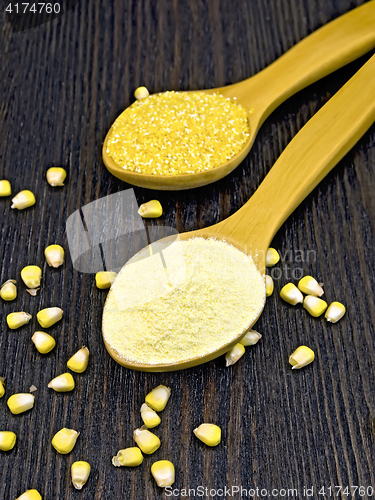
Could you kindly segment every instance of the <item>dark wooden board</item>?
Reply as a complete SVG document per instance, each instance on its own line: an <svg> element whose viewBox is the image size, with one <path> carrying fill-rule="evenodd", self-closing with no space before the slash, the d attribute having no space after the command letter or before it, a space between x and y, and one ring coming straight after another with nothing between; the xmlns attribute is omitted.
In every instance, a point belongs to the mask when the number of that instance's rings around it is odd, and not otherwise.
<svg viewBox="0 0 375 500"><path fill-rule="evenodd" d="M284 255L278 267L281 275L257 325L264 338L233 367L227 370L222 359L189 370L165 374L135 373L116 364L105 351L101 336L101 315L106 293L95 288L94 276L74 271L68 252L65 267L51 271L42 257L46 245L59 242L67 249L65 222L71 213L92 201L131 187L109 175L101 160L101 145L112 121L131 102L134 89L143 83L153 92L171 89L198 89L236 82L255 74L309 33L363 2L343 0L211 0L108 1L81 0L74 9L55 21L20 33L13 34L2 7L0 37L0 178L10 179L14 193L27 187L36 193L38 205L22 212L10 210L10 199L0 199L0 282L16 277L20 288L16 302L0 304L0 375L7 378L6 395L0 402L0 429L14 430L19 437L14 451L0 454L0 499L13 500L28 488L36 487L45 499L151 499L168 498L152 481L150 463L161 458L171 459L176 468L176 488L220 488L236 486L247 488L298 488L298 499L304 498L303 487L314 487L314 500L325 497L316 493L322 486L375 486L373 419L375 415L374 257L375 237L375 130L374 126L282 226L272 244ZM208 226L227 217L246 202L292 137L367 59L368 55L299 93L277 109L263 126L249 156L229 177L209 186L185 192L157 192L134 188L139 203L155 198L163 202L164 217L147 224L165 224L183 231ZM132 432L140 423L139 409L148 391L161 382L172 387L172 397L155 432L162 439L162 447L135 470L113 468L111 458L119 449L132 445ZM324 283L327 301L340 300L347 306L346 318L334 325L310 317L300 308L287 307L277 294L293 272L312 274ZM70 394L52 394L46 387L51 378L65 370L67 360L83 343L89 346L92 356L87 372L76 376L77 388ZM47 356L39 355L29 339L37 328L36 313L40 308L53 305L63 307L64 319L50 330L57 339L57 348ZM33 383L37 388L35 409L21 416L12 416L5 402L13 392L26 391ZM191 430L205 420L222 426L223 442L211 450L195 439ZM59 456L50 445L55 432L66 426L82 432L72 454ZM27 296L19 272L26 264L40 264L43 270L43 285L38 297ZM77 493L71 485L69 470L73 460L89 460L93 474L83 491ZM302 371L292 372L288 363L289 354L302 343L316 350L316 361ZM53 189L44 181L47 167L65 165L69 173L64 189ZM6 314L20 309L34 315L29 325L13 332L6 327ZM300 262L300 251L311 258ZM256 498L273 498L260 492ZM349 498L341 492L334 498Z"/></svg>

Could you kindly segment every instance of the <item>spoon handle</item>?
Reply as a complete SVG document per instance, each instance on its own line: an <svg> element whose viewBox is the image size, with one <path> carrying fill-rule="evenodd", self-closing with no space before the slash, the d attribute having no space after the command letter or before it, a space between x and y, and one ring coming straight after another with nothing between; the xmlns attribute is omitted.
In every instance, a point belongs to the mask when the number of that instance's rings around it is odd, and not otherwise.
<svg viewBox="0 0 375 500"><path fill-rule="evenodd" d="M275 233L292 212L356 143L375 121L375 54L308 122L297 134L285 149L250 200L235 214L219 224L223 230L248 245L254 245L260 249L267 249Z"/></svg>

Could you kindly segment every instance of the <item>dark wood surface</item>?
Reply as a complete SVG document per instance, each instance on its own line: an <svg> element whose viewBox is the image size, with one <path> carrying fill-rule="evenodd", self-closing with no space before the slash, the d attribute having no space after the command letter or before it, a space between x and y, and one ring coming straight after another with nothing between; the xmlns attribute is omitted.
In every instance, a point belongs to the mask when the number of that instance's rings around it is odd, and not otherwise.
<svg viewBox="0 0 375 500"><path fill-rule="evenodd" d="M20 33L13 33L2 8L0 36L0 139L0 178L10 179L14 193L26 188L36 192L37 206L21 212L10 210L10 199L0 199L0 282L16 277L19 291L17 301L0 304L0 375L6 377L6 396L0 400L0 429L16 431L18 439L15 449L0 456L0 499L13 500L29 488L37 488L45 499L167 499L151 478L150 466L156 459L170 459L176 466L176 488L220 488L236 486L247 488L298 488L298 499L303 499L303 486L315 488L313 499L328 498L316 493L322 486L375 486L373 419L375 415L374 257L375 237L375 130L374 126L284 224L272 243L284 255L277 267L281 275L256 327L264 336L234 367L226 369L222 358L199 367L175 373L151 374L130 371L115 363L106 352L101 337L101 313L107 292L96 289L93 276L74 271L68 252L65 225L68 215L91 201L131 187L109 175L101 160L101 144L113 120L133 99L134 88L144 84L153 92L171 89L195 89L222 86L253 75L315 29L363 2L356 0L257 0L105 1L81 0L74 9L55 21ZM264 124L247 159L229 177L209 186L185 192L157 192L134 188L138 203L157 197L165 208L162 219L147 224L164 224L185 231L210 225L227 217L246 202L292 137L367 59L368 55L299 93L281 106ZM140 423L139 409L148 390L162 383L172 387L172 396L156 432L163 446L134 470L112 467L111 458L119 449L133 445L132 432ZM324 283L327 301L340 300L348 307L346 317L335 325L310 317L302 308L284 305L277 293L294 272L312 274ZM55 394L46 388L50 379L66 370L66 360L84 343L92 353L88 371L76 377L76 390L67 394ZM62 306L65 318L49 330L57 339L57 348L45 357L38 353L29 339L37 327L36 312L45 306ZM27 391L33 383L37 388L35 409L17 417L11 414L5 402L12 393ZM52 436L63 426L81 431L75 450L68 456L59 456L51 446ZM210 450L193 436L192 430L203 421L214 422L222 427L222 444ZM43 285L37 297L29 297L20 279L20 271L26 264L40 264L43 270ZM307 344L316 351L316 362L300 371L292 372L288 363L289 354L300 344ZM93 468L90 480L80 493L71 486L69 468L75 460L88 460ZM54 271L47 266L43 256L44 248L50 243L61 243L67 251L66 265ZM59 165L66 167L68 176L64 189L52 189L45 181L46 168ZM29 325L13 331L6 327L6 314L19 310L34 314ZM264 492L252 498L273 498ZM341 492L334 498L349 498Z"/></svg>

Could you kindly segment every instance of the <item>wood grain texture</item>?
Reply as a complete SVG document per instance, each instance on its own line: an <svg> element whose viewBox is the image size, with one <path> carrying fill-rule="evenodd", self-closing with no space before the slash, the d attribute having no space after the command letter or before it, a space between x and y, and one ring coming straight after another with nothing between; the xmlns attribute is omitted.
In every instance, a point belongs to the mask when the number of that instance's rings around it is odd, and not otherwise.
<svg viewBox="0 0 375 500"><path fill-rule="evenodd" d="M13 500L28 488L37 488L45 499L159 499L168 497L151 480L150 463L166 457L176 465L176 488L240 486L270 489L359 485L375 487L373 419L375 415L374 259L375 233L375 130L374 126L284 224L272 243L282 254L274 291L256 327L264 336L232 369L226 369L222 359L189 370L168 374L135 373L116 364L105 351L101 337L101 313L106 293L95 288L93 276L74 271L68 252L65 268L52 270L45 264L43 253L47 244L58 243L67 248L65 225L68 215L91 201L130 187L110 175L101 162L101 145L111 123L131 101L134 89L143 83L152 91L216 87L241 80L256 73L309 33L362 2L343 0L255 0L107 1L81 0L73 10L51 23L13 35L3 11L0 16L0 178L10 179L14 193L27 187L36 193L38 205L22 212L10 211L10 199L0 199L0 282L16 277L19 285L18 301L0 304L0 375L7 378L6 397L0 400L0 428L15 431L19 439L13 451L1 454L0 499ZM181 232L204 227L230 216L248 200L279 155L298 130L367 60L367 56L297 94L279 107L264 124L248 157L231 175L212 185L185 192L157 192L134 188L139 203L158 197L164 207L163 218L147 223L169 225ZM135 470L115 469L110 462L117 449L132 445L132 432L140 423L139 409L146 392L162 382L172 387L172 397L155 432L162 439L162 447ZM308 316L304 310L283 304L277 295L282 285L303 273L310 273L323 282L328 301L339 300L347 305L347 317L335 325ZM83 343L88 345L93 356L87 372L76 376L77 387L72 394L56 394L47 390L48 381L66 369L66 361ZM39 308L52 305L64 308L64 320L49 330L57 338L57 349L42 357L30 342ZM27 390L33 383L37 388L35 409L23 415L12 416L5 403L10 394ZM204 421L213 421L223 428L223 441L216 449L209 449L195 439L191 430ZM50 445L54 433L66 426L82 432L74 450L69 456L59 456ZM44 284L37 298L28 296L18 274L26 264L41 264ZM307 344L316 351L316 362L295 374L290 370L287 356L300 344ZM73 460L89 460L93 474L82 492L73 491L68 470ZM64 189L53 189L44 181L47 167L65 165L69 174ZM29 325L13 332L6 327L6 314L21 309L34 315Z"/></svg>

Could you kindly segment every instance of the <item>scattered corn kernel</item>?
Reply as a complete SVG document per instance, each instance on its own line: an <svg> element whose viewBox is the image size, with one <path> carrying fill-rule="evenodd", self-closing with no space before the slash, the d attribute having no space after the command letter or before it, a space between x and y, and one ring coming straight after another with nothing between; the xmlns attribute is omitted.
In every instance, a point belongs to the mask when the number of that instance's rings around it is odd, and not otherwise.
<svg viewBox="0 0 375 500"><path fill-rule="evenodd" d="M19 414L24 412L34 407L35 398L32 394L26 393L13 394L8 400L7 404L10 410L14 414Z"/></svg>
<svg viewBox="0 0 375 500"><path fill-rule="evenodd" d="M44 252L46 260L49 266L56 268L62 265L64 261L64 250L60 245L54 244L53 245L49 245L45 250Z"/></svg>
<svg viewBox="0 0 375 500"><path fill-rule="evenodd" d="M155 452L160 446L160 439L154 434L145 428L141 427L142 428L134 430L134 439L139 447L143 453L147 454L151 454Z"/></svg>
<svg viewBox="0 0 375 500"><path fill-rule="evenodd" d="M63 314L63 310L57 307L52 307L41 310L37 314L37 318L40 325L44 328L48 328L50 327L60 320L61 320Z"/></svg>
<svg viewBox="0 0 375 500"><path fill-rule="evenodd" d="M313 350L306 346L300 346L293 352L289 358L289 362L292 366L292 369L299 369L311 363L315 359L315 355Z"/></svg>
<svg viewBox="0 0 375 500"><path fill-rule="evenodd" d="M326 312L325 317L326 318L328 322L335 323L341 319L344 315L346 311L346 310L345 306L341 303L337 302L332 302L329 306Z"/></svg>
<svg viewBox="0 0 375 500"><path fill-rule="evenodd" d="M300 290L292 283L288 283L281 289L280 293L280 297L285 301L292 305L295 305L299 303L303 303L303 296Z"/></svg>
<svg viewBox="0 0 375 500"><path fill-rule="evenodd" d="M35 288L37 289L26 289L27 292L32 296L36 296L38 291L41 289L39 288Z"/></svg>
<svg viewBox="0 0 375 500"><path fill-rule="evenodd" d="M76 431L71 429L63 428L55 434L52 440L52 446L61 454L66 454L70 453L73 449L76 443L78 437L80 433Z"/></svg>
<svg viewBox="0 0 375 500"><path fill-rule="evenodd" d="M8 451L12 450L15 445L17 437L15 433L10 431L0 431L0 450L4 451Z"/></svg>
<svg viewBox="0 0 375 500"><path fill-rule="evenodd" d="M21 277L26 286L31 289L34 289L39 287L41 282L41 278L42 272L39 266L30 265L28 266L27 266L21 270Z"/></svg>
<svg viewBox="0 0 375 500"><path fill-rule="evenodd" d="M11 185L9 181L7 180L0 180L0 197L6 197L11 195Z"/></svg>
<svg viewBox="0 0 375 500"><path fill-rule="evenodd" d="M307 295L304 300L303 305L303 306L312 316L317 317L323 314L324 312L327 308L327 303L323 300L317 297L311 295Z"/></svg>
<svg viewBox="0 0 375 500"><path fill-rule="evenodd" d="M143 204L139 207L138 213L144 218L157 218L161 216L163 212L162 206L158 200L152 200L148 202Z"/></svg>
<svg viewBox="0 0 375 500"><path fill-rule="evenodd" d="M175 481L175 469L173 463L167 460L159 460L161 461L154 462L151 467L151 472L158 486L164 488L172 485Z"/></svg>
<svg viewBox="0 0 375 500"><path fill-rule="evenodd" d="M10 329L16 329L28 323L32 317L31 315L25 312L15 312L7 315L7 323Z"/></svg>
<svg viewBox="0 0 375 500"><path fill-rule="evenodd" d="M163 411L169 399L171 393L171 389L163 385L160 385L154 389L146 396L145 401L147 405L151 408L156 411Z"/></svg>
<svg viewBox="0 0 375 500"><path fill-rule="evenodd" d="M77 461L72 464L71 469L72 482L74 487L78 490L81 490L86 483L90 475L91 467L89 463L84 461Z"/></svg>
<svg viewBox="0 0 375 500"><path fill-rule="evenodd" d="M266 267L271 267L278 263L280 259L279 253L273 248L268 248L266 255Z"/></svg>
<svg viewBox="0 0 375 500"><path fill-rule="evenodd" d="M209 446L216 446L220 443L221 439L221 431L220 427L214 424L204 423L197 428L193 430L196 437Z"/></svg>
<svg viewBox="0 0 375 500"><path fill-rule="evenodd" d="M5 380L3 377L0 377L0 398L2 398L5 394L5 388L4 384Z"/></svg>
<svg viewBox="0 0 375 500"><path fill-rule="evenodd" d="M249 330L242 338L239 343L246 347L249 346L254 345L259 341L262 336L261 334L254 330Z"/></svg>
<svg viewBox="0 0 375 500"><path fill-rule="evenodd" d="M77 373L83 373L87 368L89 360L89 349L84 346L78 351L68 360L67 365L69 369Z"/></svg>
<svg viewBox="0 0 375 500"><path fill-rule="evenodd" d="M308 295L311 295L319 297L324 294L324 290L323 289L317 281L316 279L311 276L305 276L299 281L298 286L299 290L304 293Z"/></svg>
<svg viewBox="0 0 375 500"><path fill-rule="evenodd" d="M143 461L143 456L139 447L130 447L119 451L117 455L112 458L112 464L117 467L124 466L132 467L140 465Z"/></svg>
<svg viewBox="0 0 375 500"><path fill-rule="evenodd" d="M69 373L65 373L55 378L48 384L48 388L52 388L53 389L57 392L67 392L71 391L75 388L75 384L73 376Z"/></svg>
<svg viewBox="0 0 375 500"><path fill-rule="evenodd" d="M96 274L95 279L97 288L101 289L105 289L110 288L115 279L117 275L117 273L113 272L102 271L97 273Z"/></svg>
<svg viewBox="0 0 375 500"><path fill-rule="evenodd" d="M266 297L268 297L272 295L274 290L274 284L272 276L266 275L265 279L266 281Z"/></svg>
<svg viewBox="0 0 375 500"><path fill-rule="evenodd" d="M54 338L48 334L44 332L38 331L39 332L35 332L31 339L33 342L37 350L42 354L46 354L50 352L55 346L56 342Z"/></svg>
<svg viewBox="0 0 375 500"><path fill-rule="evenodd" d="M135 90L134 95L137 100L140 100L145 98L149 96L149 92L147 88L143 86L141 86Z"/></svg>
<svg viewBox="0 0 375 500"><path fill-rule="evenodd" d="M35 385L31 385L29 389L30 394L31 393L37 391L37 387Z"/></svg>
<svg viewBox="0 0 375 500"><path fill-rule="evenodd" d="M14 300L17 296L16 280L7 280L6 282L1 285L0 292L0 296L3 300L10 301Z"/></svg>
<svg viewBox="0 0 375 500"><path fill-rule="evenodd" d="M60 167L53 167L48 169L46 175L47 181L50 185L54 187L59 186L63 186L67 174L65 170L66 169L64 169Z"/></svg>
<svg viewBox="0 0 375 500"><path fill-rule="evenodd" d="M226 367L228 367L236 363L245 353L245 348L243 344L242 343L238 343L231 349L226 353L225 357L226 363Z"/></svg>
<svg viewBox="0 0 375 500"><path fill-rule="evenodd" d="M20 192L12 199L12 203L11 208L13 209L15 208L19 210L22 210L31 206L35 204L36 200L34 195L31 191L27 190L24 190Z"/></svg>
<svg viewBox="0 0 375 500"><path fill-rule="evenodd" d="M30 490L28 490L15 500L42 500L42 497L38 491L34 489Z"/></svg>
<svg viewBox="0 0 375 500"><path fill-rule="evenodd" d="M153 428L159 425L161 421L161 420L158 414L145 403L141 405L140 413L141 411L141 417L145 425L149 428Z"/></svg>

